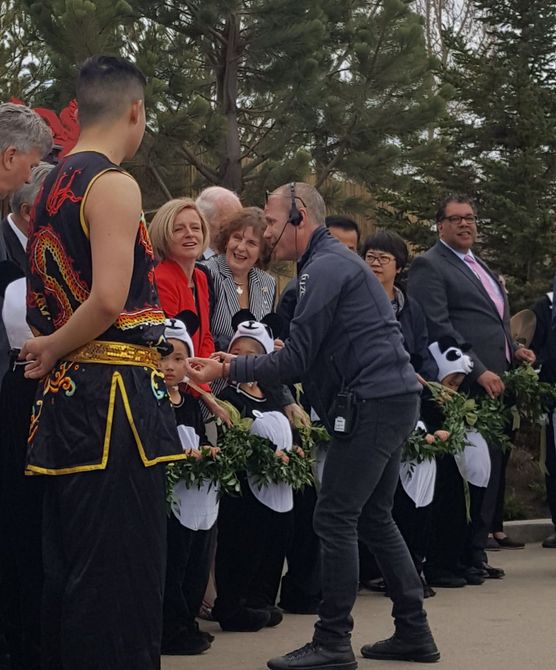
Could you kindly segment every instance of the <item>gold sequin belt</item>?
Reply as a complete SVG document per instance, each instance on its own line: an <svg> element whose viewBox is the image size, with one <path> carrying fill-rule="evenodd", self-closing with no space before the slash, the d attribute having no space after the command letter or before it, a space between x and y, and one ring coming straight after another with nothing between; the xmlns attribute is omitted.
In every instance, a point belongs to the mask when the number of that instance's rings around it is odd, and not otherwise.
<svg viewBox="0 0 556 670"><path fill-rule="evenodd" d="M94 340L66 355L64 359L72 362L83 363L94 363L118 365L134 365L141 366L146 365L152 367L157 368L160 360L160 354L155 348L118 342Z"/></svg>

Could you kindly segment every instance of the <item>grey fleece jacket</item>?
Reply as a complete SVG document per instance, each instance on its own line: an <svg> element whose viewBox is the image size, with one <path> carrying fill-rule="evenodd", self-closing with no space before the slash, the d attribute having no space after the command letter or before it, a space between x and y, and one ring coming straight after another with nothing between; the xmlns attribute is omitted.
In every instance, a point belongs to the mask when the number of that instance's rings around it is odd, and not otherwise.
<svg viewBox="0 0 556 670"><path fill-rule="evenodd" d="M306 251L298 263L297 302L286 347L265 356L240 356L233 360L230 367L230 379L239 382L257 381L263 383L292 383L301 381L310 402L329 429L328 413L335 396L344 386L355 394L358 400L381 398L410 393L418 393L421 388L404 346L401 330L384 290L364 261L329 234L325 227L318 227L313 234Z"/></svg>

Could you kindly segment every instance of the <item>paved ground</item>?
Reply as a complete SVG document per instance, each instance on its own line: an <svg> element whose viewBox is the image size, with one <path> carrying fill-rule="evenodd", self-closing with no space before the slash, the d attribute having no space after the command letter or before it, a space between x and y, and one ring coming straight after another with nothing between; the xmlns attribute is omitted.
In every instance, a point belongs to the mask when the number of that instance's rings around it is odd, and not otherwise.
<svg viewBox="0 0 556 670"><path fill-rule="evenodd" d="M556 550L543 549L536 545L529 545L523 550L489 553L491 564L505 569L508 575L502 581L489 580L482 586L451 590L438 590L436 597L426 600L429 617L442 657L437 667L453 670L551 670L556 668ZM202 622L203 627L217 636L212 648L201 657L163 657L162 670L264 670L268 658L284 653L307 642L311 636L314 617L287 615L280 626L255 633L222 633L215 623ZM391 635L390 601L379 594L363 592L358 599L354 613L356 623L353 638L354 648L357 654L362 644ZM359 670L416 668L414 664L365 660L359 657Z"/></svg>

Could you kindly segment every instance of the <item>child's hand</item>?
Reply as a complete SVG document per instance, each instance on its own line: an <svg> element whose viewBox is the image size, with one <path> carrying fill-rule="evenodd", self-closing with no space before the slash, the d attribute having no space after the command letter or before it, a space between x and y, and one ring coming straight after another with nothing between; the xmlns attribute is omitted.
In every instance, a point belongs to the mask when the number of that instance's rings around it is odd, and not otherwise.
<svg viewBox="0 0 556 670"><path fill-rule="evenodd" d="M289 458L287 454L282 450L276 450L275 452L275 456L281 460L284 464L288 464L289 462Z"/></svg>
<svg viewBox="0 0 556 670"><path fill-rule="evenodd" d="M200 450L198 449L193 448L189 448L185 450L185 454L187 458L191 458L195 460L199 460L202 458L202 454Z"/></svg>
<svg viewBox="0 0 556 670"><path fill-rule="evenodd" d="M446 442L450 436L450 432L445 430L438 430L434 432L434 436L440 440L442 442Z"/></svg>
<svg viewBox="0 0 556 670"><path fill-rule="evenodd" d="M305 457L305 453L303 449L300 447L296 445L293 447L293 451L300 457L303 458Z"/></svg>
<svg viewBox="0 0 556 670"><path fill-rule="evenodd" d="M231 427L232 423L230 415L227 409L219 404L216 400L213 395L208 395L203 397L204 400L209 410L216 418L221 420L226 426Z"/></svg>
<svg viewBox="0 0 556 670"><path fill-rule="evenodd" d="M430 445L434 444L435 440L435 436L429 433L427 433L424 438L426 443Z"/></svg>

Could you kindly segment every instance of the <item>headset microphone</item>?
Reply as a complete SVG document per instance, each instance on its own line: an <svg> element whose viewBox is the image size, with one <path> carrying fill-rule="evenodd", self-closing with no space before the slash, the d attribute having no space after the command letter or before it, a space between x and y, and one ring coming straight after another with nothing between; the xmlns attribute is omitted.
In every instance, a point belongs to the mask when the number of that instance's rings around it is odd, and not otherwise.
<svg viewBox="0 0 556 670"><path fill-rule="evenodd" d="M290 183L290 191L291 203L288 217L276 241L271 245L271 255L282 237L288 224L292 225L296 228L295 232L297 233L297 228L303 220L303 214L297 208L296 202L295 182Z"/></svg>

